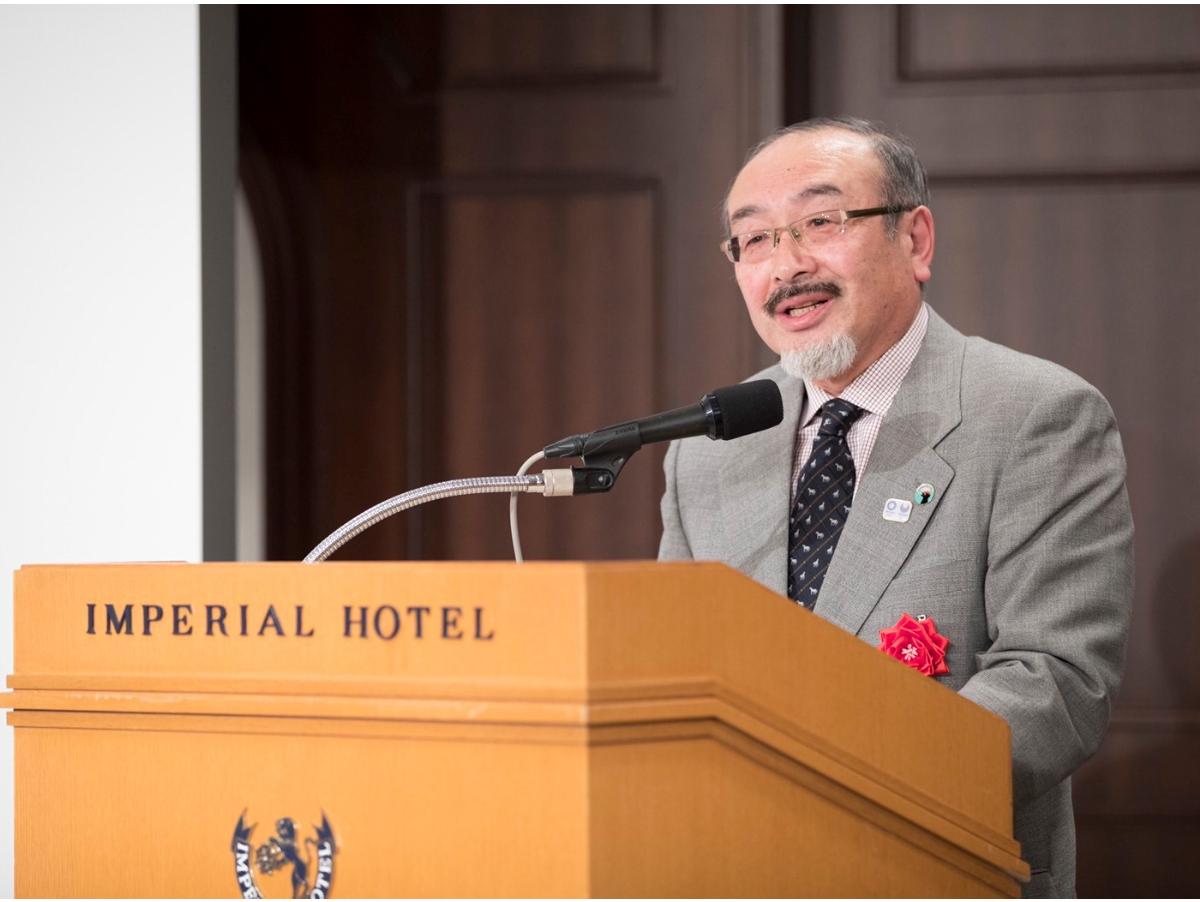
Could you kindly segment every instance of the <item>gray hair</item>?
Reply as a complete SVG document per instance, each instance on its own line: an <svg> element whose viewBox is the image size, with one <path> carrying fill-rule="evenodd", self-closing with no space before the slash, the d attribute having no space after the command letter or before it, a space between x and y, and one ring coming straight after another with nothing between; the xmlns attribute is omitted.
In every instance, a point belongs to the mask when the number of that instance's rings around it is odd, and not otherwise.
<svg viewBox="0 0 1200 902"><path fill-rule="evenodd" d="M909 140L899 133L889 131L878 123L854 117L840 116L812 118L779 129L750 149L743 163L743 168L762 151L781 138L792 134L840 128L869 138L882 167L883 175L881 188L883 205L891 207L914 207L931 203L926 172ZM900 213L885 216L885 227L889 240L897 236ZM726 199L722 206L722 219L726 237L730 234L727 191Z"/></svg>

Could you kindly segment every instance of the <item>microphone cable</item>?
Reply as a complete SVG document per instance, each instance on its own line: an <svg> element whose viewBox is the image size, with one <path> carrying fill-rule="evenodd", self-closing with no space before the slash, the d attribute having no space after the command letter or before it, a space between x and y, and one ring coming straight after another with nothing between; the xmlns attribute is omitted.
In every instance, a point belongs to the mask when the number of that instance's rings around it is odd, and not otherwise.
<svg viewBox="0 0 1200 902"><path fill-rule="evenodd" d="M520 493L537 493L549 498L609 491L629 457L645 444L707 434L710 439L733 439L777 425L783 419L782 401L778 387L768 379L721 388L704 396L699 404L573 436L557 441L526 459L515 476L459 479L423 486L381 502L339 527L304 557L304 563L321 563L348 541L370 527L400 511L440 499L469 494L506 493L510 496L509 519L515 562L523 562L517 518L517 500ZM548 469L529 476L528 469L539 460L580 456L583 467Z"/></svg>
<svg viewBox="0 0 1200 902"><path fill-rule="evenodd" d="M510 528L515 562L520 563L524 562L519 534L517 510L518 500L521 492L515 491L510 493L509 514ZM522 479L530 467L537 462L545 458L545 451L538 451L524 462L514 476L518 479Z"/></svg>

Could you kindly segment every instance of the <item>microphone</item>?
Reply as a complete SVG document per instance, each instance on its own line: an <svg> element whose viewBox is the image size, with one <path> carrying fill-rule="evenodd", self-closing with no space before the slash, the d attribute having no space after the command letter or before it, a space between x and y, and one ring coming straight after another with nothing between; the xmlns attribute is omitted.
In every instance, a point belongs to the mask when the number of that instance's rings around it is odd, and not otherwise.
<svg viewBox="0 0 1200 902"><path fill-rule="evenodd" d="M545 447L543 452L546 458L579 457L609 457L622 454L625 458L646 444L702 435L714 440L734 439L778 425L783 418L782 399L778 386L771 380L759 380L720 388L704 396L698 404L564 438Z"/></svg>
<svg viewBox="0 0 1200 902"><path fill-rule="evenodd" d="M767 379L720 388L704 396L698 404L568 437L545 447L542 453L528 459L515 477L499 477L453 480L419 488L382 502L353 518L325 539L304 558L305 564L323 561L346 542L383 519L399 511L443 497L501 491L510 495L510 520L516 561L522 560L516 522L516 501L519 493L538 492L548 497L606 492L611 489L625 462L644 444L702 435L715 439L734 439L778 425L783 419L782 398L777 384ZM582 457L584 466L526 475L526 469L540 458Z"/></svg>

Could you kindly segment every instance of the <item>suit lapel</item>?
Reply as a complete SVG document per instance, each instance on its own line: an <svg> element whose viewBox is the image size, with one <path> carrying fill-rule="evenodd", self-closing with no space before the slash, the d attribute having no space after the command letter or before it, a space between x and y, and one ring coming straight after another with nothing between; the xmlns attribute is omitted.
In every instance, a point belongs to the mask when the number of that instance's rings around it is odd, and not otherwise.
<svg viewBox="0 0 1200 902"><path fill-rule="evenodd" d="M851 633L857 634L921 535L936 510L954 476L954 470L933 449L961 421L960 386L964 338L931 310L925 340L882 424L814 612ZM884 505L892 498L912 501L917 486L929 482L936 491L930 504L914 505L907 523L883 520Z"/></svg>
<svg viewBox="0 0 1200 902"><path fill-rule="evenodd" d="M733 444L721 468L718 481L721 512L721 526L725 533L723 547L729 550L727 563L780 594L786 594L787 525L794 446L804 394L803 382L787 375L778 367L767 374L780 386L785 416L779 425L750 439L742 439Z"/></svg>

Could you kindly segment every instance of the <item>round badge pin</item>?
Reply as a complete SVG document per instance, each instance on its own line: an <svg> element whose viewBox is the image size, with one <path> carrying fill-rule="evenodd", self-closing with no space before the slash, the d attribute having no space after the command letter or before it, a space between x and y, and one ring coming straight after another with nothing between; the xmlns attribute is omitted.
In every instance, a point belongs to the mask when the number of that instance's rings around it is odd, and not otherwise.
<svg viewBox="0 0 1200 902"><path fill-rule="evenodd" d="M933 499L935 491L933 485L924 483L918 486L914 494L914 503L920 505L929 504Z"/></svg>

